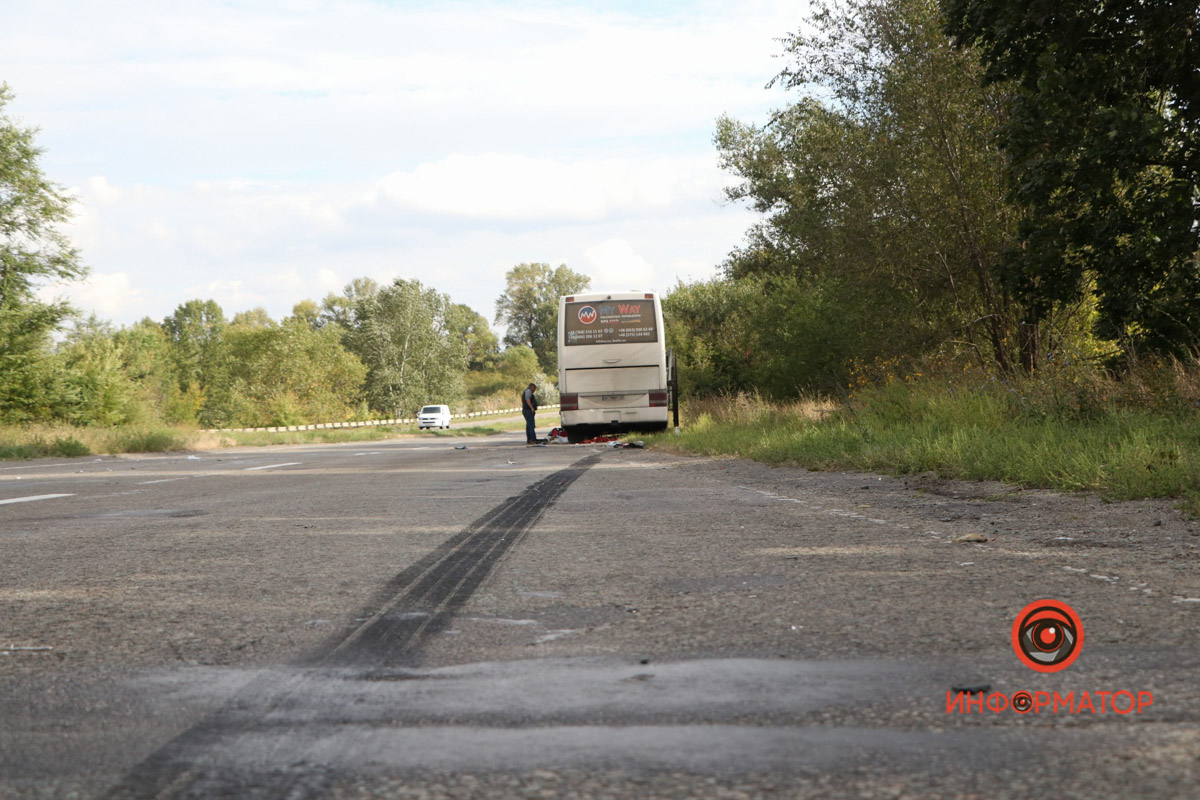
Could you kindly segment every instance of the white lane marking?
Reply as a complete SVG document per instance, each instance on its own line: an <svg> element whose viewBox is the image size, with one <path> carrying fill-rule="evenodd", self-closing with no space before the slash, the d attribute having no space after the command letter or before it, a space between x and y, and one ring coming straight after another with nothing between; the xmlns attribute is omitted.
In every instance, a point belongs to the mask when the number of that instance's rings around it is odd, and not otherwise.
<svg viewBox="0 0 1200 800"><path fill-rule="evenodd" d="M196 473L172 478L151 480L139 482L136 485L149 485L182 480L187 480L204 477L217 476L225 473L219 472L207 472L205 473Z"/></svg>
<svg viewBox="0 0 1200 800"><path fill-rule="evenodd" d="M376 455L381 454L381 451L373 451L369 452L364 452L354 453L353 456L359 456Z"/></svg>
<svg viewBox="0 0 1200 800"><path fill-rule="evenodd" d="M246 468L242 471L250 471L271 469L302 464L304 462L288 462L279 464L258 466L256 467Z"/></svg>
<svg viewBox="0 0 1200 800"><path fill-rule="evenodd" d="M37 469L48 469L60 467L74 467L79 465L76 463L35 464L30 464L11 466L0 467L0 471L24 470Z"/></svg>
<svg viewBox="0 0 1200 800"><path fill-rule="evenodd" d="M4 500L0 500L0 505L7 504L27 502L74 496L74 494L47 494L45 495L29 496Z"/></svg>
<svg viewBox="0 0 1200 800"><path fill-rule="evenodd" d="M88 463L92 464L99 463L105 463L123 466L127 464L138 464L143 462L160 461L174 461L181 460L181 456L175 454L158 456L153 456L140 454L135 457L125 456L94 460L89 462L77 461L46 464L36 463L5 466L0 466L0 471L44 469L49 469L59 467L77 467L81 464ZM192 460L201 460L198 456Z"/></svg>

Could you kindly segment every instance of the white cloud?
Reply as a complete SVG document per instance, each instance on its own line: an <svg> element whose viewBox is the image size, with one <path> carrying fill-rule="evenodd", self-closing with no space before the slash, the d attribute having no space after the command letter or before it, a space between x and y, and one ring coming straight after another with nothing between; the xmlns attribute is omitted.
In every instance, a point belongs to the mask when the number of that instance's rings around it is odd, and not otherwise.
<svg viewBox="0 0 1200 800"><path fill-rule="evenodd" d="M343 280L335 271L329 268L322 268L317 271L316 285L327 292L340 292L348 282Z"/></svg>
<svg viewBox="0 0 1200 800"><path fill-rule="evenodd" d="M225 312L227 317L231 317L238 311L247 310L265 305L267 301L263 294L242 280L215 280L192 286L185 292L188 298L215 300Z"/></svg>
<svg viewBox="0 0 1200 800"><path fill-rule="evenodd" d="M294 292L303 292L310 283L295 269L289 269L267 276L267 285Z"/></svg>
<svg viewBox="0 0 1200 800"><path fill-rule="evenodd" d="M39 288L38 297L45 302L65 299L88 314L94 314L105 320L119 319L132 321L146 315L157 315L163 297L154 291L133 286L129 274L123 272L113 273L100 273L92 272L84 280L71 283L57 283Z"/></svg>
<svg viewBox="0 0 1200 800"><path fill-rule="evenodd" d="M554 219L567 220L593 220L633 213L660 213L719 193L721 178L714 166L700 159L666 158L638 160L612 158L592 161L566 162L517 154L490 153L478 155L455 154L435 163L423 164L410 171L396 171L379 181L367 199L370 204L420 213L497 220L521 221Z"/></svg>
<svg viewBox="0 0 1200 800"><path fill-rule="evenodd" d="M691 282L707 281L720 276L722 271L720 264L693 259L673 259L667 270L673 277L686 283ZM668 286L661 289L665 291L672 287Z"/></svg>
<svg viewBox="0 0 1200 800"><path fill-rule="evenodd" d="M115 204L123 198L124 192L117 187L113 186L105 176L91 176L87 179L85 193L98 205L102 206Z"/></svg>
<svg viewBox="0 0 1200 800"><path fill-rule="evenodd" d="M584 2L532 0L419 4L348 0L258 0L176 3L9 0L0 36L15 117L38 127L48 177L73 188L81 200L69 233L96 274L91 282L68 291L77 303L119 323L165 316L188 299L217 299L229 315L261 304L278 319L304 298L319 299L357 276L415 278L490 316L508 268L522 261L564 262L601 283L670 287L678 277L703 278L740 241L752 215L717 203L724 182L710 139L720 113L756 120L782 97L761 88L780 67L777 38L794 29L805 11L787 0L622 4L627 10Z"/></svg>
<svg viewBox="0 0 1200 800"><path fill-rule="evenodd" d="M68 291L78 305L124 325L146 315L159 320L188 299L216 299L229 315L261 305L276 319L289 314L297 302L339 292L350 279L366 275L383 284L397 277L419 280L490 317L508 269L524 260L563 263L592 277L594 287L668 290L679 277L702 280L741 237L751 218L747 211L714 203L711 192L691 193L679 187L698 182L686 163L683 178L614 162L609 171L559 164L543 173L566 181L595 180L605 213L574 219L527 194L520 221L474 219L430 209L418 212L393 205L384 215L364 216L361 198L372 186L326 189L277 185L183 187L176 189L109 186L122 199L109 205L97 204L82 189L81 214L70 231L91 264L119 265L119 270L97 269L96 283ZM502 214L478 200L473 214Z"/></svg>
<svg viewBox="0 0 1200 800"><path fill-rule="evenodd" d="M628 242L622 239L610 239L588 248L583 252L584 272L592 278L592 289L597 291L614 290L628 291L658 289L658 276L644 258L637 254Z"/></svg>

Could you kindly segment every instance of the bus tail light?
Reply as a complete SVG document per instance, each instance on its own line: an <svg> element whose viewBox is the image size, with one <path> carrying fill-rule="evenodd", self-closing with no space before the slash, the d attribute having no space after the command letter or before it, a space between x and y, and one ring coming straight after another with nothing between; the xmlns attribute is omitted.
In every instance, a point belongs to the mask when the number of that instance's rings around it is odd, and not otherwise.
<svg viewBox="0 0 1200 800"><path fill-rule="evenodd" d="M650 407L666 407L668 404L668 392L664 390L652 391L649 394L649 403Z"/></svg>
<svg viewBox="0 0 1200 800"><path fill-rule="evenodd" d="M579 408L578 394L574 393L565 393L560 395L560 410L565 411L577 411Z"/></svg>

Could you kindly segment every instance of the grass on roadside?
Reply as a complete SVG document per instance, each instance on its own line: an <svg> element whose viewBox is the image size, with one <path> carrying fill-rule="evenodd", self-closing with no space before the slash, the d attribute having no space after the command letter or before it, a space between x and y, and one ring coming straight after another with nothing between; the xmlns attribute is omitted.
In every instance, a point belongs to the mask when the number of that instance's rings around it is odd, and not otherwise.
<svg viewBox="0 0 1200 800"><path fill-rule="evenodd" d="M131 426L114 428L86 427L55 424L41 424L25 426L0 426L0 460L23 459L46 457L79 457L93 454L163 452L197 449L215 445L215 436L192 429L167 426Z"/></svg>
<svg viewBox="0 0 1200 800"><path fill-rule="evenodd" d="M775 405L744 396L691 401L686 407L685 424L679 436L664 434L652 438L652 446L699 454L736 456L776 464L790 464L821 470L858 470L900 474L932 473L947 479L998 480L1025 486L1070 491L1091 491L1113 500L1153 497L1179 497L1193 514L1200 511L1200 414L1131 408L1117 402L1084 413L1054 413L1007 388L971 390L927 381L894 384L865 391L848 404L819 403Z"/></svg>
<svg viewBox="0 0 1200 800"><path fill-rule="evenodd" d="M14 460L50 457L77 457L99 454L170 452L217 449L222 447L381 441L401 436L464 437L480 437L524 428L524 422L519 420L478 425L455 425L448 430L419 431L415 426L380 426L353 428L334 428L284 432L253 431L249 432L208 432L187 426L128 426L112 428L74 426L62 424L44 424L21 426L0 426L0 460ZM557 411L537 415L540 427L557 424Z"/></svg>
<svg viewBox="0 0 1200 800"><path fill-rule="evenodd" d="M405 436L451 437L455 438L485 436L515 428L497 424L485 426L452 427L448 430L431 429L422 431L413 426L379 426L356 428L321 429L287 432L268 432L264 431L242 432L228 432L221 434L237 446L263 446L272 445L379 441Z"/></svg>

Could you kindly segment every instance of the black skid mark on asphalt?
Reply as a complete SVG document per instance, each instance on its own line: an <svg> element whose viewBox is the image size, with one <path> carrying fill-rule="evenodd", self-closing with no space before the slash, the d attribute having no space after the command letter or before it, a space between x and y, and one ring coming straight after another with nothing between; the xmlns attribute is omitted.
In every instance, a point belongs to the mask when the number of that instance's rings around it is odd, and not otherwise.
<svg viewBox="0 0 1200 800"><path fill-rule="evenodd" d="M326 792L334 777L325 767L306 761L288 762L284 754L252 773L228 771L215 755L242 736L269 726L266 719L276 707L304 696L305 681L322 679L320 668L363 670L367 680L390 667L402 667L420 663L422 642L443 629L502 559L568 487L601 458L597 453L543 479L500 504L390 581L368 611L357 615L367 620L298 664L305 672L282 676L273 672L250 682L222 707L148 756L103 796L105 800L198 800L210 798L237 798L241 800L303 800Z"/></svg>
<svg viewBox="0 0 1200 800"><path fill-rule="evenodd" d="M392 579L382 597L372 604L375 611L360 614L368 619L324 653L320 653L310 662L316 666L390 667L419 665L421 645L426 638L442 631L500 561L570 485L600 458L593 455L566 469L548 476L490 511L427 556Z"/></svg>

